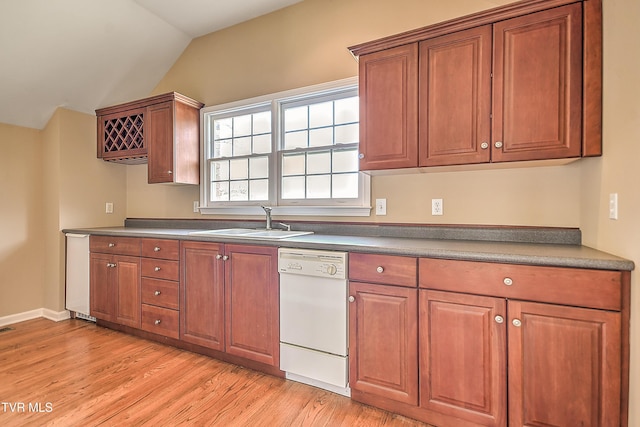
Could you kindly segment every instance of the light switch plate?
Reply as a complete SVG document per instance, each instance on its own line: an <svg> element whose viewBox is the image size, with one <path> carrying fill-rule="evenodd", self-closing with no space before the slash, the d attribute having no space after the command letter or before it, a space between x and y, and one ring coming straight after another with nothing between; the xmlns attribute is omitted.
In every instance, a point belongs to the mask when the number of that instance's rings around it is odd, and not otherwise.
<svg viewBox="0 0 640 427"><path fill-rule="evenodd" d="M113 212L113 203L111 202L106 202L105 207L105 213L110 214L114 213Z"/></svg>
<svg viewBox="0 0 640 427"><path fill-rule="evenodd" d="M376 215L386 215L386 199L376 199Z"/></svg>

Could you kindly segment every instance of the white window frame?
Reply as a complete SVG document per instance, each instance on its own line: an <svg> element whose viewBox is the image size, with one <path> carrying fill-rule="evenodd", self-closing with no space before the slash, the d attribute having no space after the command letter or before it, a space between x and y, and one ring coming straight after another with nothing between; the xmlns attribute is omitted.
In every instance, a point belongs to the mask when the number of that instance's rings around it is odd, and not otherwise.
<svg viewBox="0 0 640 427"><path fill-rule="evenodd" d="M336 81L277 93L229 103L203 108L200 116L201 122L200 213L205 214L230 215L265 215L260 205L271 206L273 215L312 216L371 216L370 187L370 176L359 171L359 199L332 199L328 204L326 199L317 200L309 199L302 201L284 201L280 199L281 171L281 149L279 140L282 126L279 112L283 103L287 103L313 95L324 95L356 88L359 82L356 77ZM276 142L272 142L272 151L269 155L269 201L249 201L213 202L209 201L210 187L210 165L211 154L209 115L220 113L226 114L236 112L241 114L270 104L272 115L272 135Z"/></svg>

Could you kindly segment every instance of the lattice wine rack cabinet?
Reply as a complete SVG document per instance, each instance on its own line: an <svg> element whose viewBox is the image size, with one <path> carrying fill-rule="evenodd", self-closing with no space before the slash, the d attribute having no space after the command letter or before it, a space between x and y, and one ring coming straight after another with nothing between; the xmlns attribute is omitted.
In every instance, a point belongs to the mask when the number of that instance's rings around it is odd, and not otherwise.
<svg viewBox="0 0 640 427"><path fill-rule="evenodd" d="M203 104L178 93L173 92L97 110L97 156L105 161L132 164L148 163L148 183L168 183L199 184L199 112Z"/></svg>

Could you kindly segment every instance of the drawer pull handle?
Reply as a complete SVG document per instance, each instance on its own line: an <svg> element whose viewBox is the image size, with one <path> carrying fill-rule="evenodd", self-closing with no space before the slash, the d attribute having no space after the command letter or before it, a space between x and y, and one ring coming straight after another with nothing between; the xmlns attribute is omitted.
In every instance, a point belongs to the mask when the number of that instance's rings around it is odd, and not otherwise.
<svg viewBox="0 0 640 427"><path fill-rule="evenodd" d="M156 296L157 296L161 295L161 291L157 290L154 292L155 297Z"/></svg>
<svg viewBox="0 0 640 427"><path fill-rule="evenodd" d="M158 319L154 321L155 325L158 325L162 322L160 321L162 320Z"/></svg>
<svg viewBox="0 0 640 427"><path fill-rule="evenodd" d="M504 322L504 318L502 316L498 315L496 317L495 315L494 321L495 319L496 323L501 324Z"/></svg>
<svg viewBox="0 0 640 427"><path fill-rule="evenodd" d="M349 296L348 301L351 303L355 302L355 297L353 296Z"/></svg>
<svg viewBox="0 0 640 427"><path fill-rule="evenodd" d="M157 272L161 270L161 268L159 267L155 267L154 270L155 271Z"/></svg>
<svg viewBox="0 0 640 427"><path fill-rule="evenodd" d="M519 319L514 319L512 322L513 325L517 327L521 327L522 323Z"/></svg>
<svg viewBox="0 0 640 427"><path fill-rule="evenodd" d="M108 247L109 247L111 248L116 246L116 244L114 243L108 243Z"/></svg>
<svg viewBox="0 0 640 427"><path fill-rule="evenodd" d="M384 268L382 266L378 266L376 269L376 270L378 273L382 273L384 272Z"/></svg>
<svg viewBox="0 0 640 427"><path fill-rule="evenodd" d="M513 280L511 278L507 277L506 276L503 280L504 285L509 286L511 286L513 284Z"/></svg>
<svg viewBox="0 0 640 427"><path fill-rule="evenodd" d="M161 248L156 246L155 248L154 246L154 251L157 252L158 252L162 249Z"/></svg>

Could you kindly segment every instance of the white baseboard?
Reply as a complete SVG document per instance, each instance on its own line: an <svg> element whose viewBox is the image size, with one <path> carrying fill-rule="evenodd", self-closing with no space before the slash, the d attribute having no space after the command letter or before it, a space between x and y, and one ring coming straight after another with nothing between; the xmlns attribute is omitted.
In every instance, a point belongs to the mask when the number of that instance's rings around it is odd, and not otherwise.
<svg viewBox="0 0 640 427"><path fill-rule="evenodd" d="M59 312L52 310L43 308L33 310L2 317L0 317L0 327L24 321L42 317L54 321L60 321L65 320L70 318L70 313L66 310Z"/></svg>

